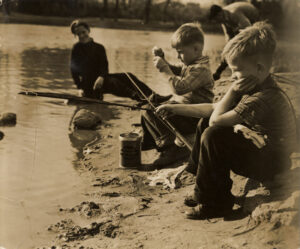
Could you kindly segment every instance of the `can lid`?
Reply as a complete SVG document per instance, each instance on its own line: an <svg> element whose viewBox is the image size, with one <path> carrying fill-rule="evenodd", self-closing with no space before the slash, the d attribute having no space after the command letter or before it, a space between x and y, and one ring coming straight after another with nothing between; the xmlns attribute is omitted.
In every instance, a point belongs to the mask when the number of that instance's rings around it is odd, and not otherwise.
<svg viewBox="0 0 300 249"><path fill-rule="evenodd" d="M119 136L119 140L122 141L137 141L141 139L141 136L137 133L131 132L129 133L121 133Z"/></svg>

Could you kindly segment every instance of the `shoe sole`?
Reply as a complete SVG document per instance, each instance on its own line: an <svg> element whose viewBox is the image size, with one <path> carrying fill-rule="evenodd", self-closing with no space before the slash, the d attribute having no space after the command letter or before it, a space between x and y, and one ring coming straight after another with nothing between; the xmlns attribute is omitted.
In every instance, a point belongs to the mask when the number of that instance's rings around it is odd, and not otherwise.
<svg viewBox="0 0 300 249"><path fill-rule="evenodd" d="M232 214L232 210L228 210L218 214L214 214L200 215L192 215L186 214L186 218L189 219L198 220L202 220L216 218L222 218L230 214L231 212Z"/></svg>

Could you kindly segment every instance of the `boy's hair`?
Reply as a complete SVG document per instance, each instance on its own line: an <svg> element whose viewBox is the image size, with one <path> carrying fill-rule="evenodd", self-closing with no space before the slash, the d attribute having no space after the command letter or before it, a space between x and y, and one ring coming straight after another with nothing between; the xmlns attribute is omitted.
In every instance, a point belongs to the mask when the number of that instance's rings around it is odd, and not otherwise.
<svg viewBox="0 0 300 249"><path fill-rule="evenodd" d="M90 31L90 27L89 26L86 22L79 20L75 20L71 23L70 27L72 34L76 35L75 34L76 30L77 27L81 26L85 27L88 31Z"/></svg>
<svg viewBox="0 0 300 249"><path fill-rule="evenodd" d="M256 23L248 27L243 30L228 42L225 46L223 50L222 56L228 61L229 60L231 61L237 58L250 56L257 55L263 55L267 60L271 61L276 48L276 36L271 25L265 22L256 22Z"/></svg>
<svg viewBox="0 0 300 249"><path fill-rule="evenodd" d="M175 32L172 36L171 40L171 44L173 48L190 45L197 42L203 44L204 42L204 35L200 24L195 22L196 23L187 23L180 26Z"/></svg>
<svg viewBox="0 0 300 249"><path fill-rule="evenodd" d="M213 18L218 15L223 10L222 7L221 7L218 5L212 5L210 9L209 20L215 19Z"/></svg>

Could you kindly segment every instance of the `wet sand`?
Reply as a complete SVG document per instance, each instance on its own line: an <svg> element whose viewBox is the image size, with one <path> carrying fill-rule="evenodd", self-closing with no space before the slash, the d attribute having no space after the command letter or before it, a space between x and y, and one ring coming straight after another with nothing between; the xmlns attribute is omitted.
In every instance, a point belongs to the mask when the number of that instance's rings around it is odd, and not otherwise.
<svg viewBox="0 0 300 249"><path fill-rule="evenodd" d="M101 125L101 142L91 145L84 149L84 156L81 161L82 176L89 184L85 191L76 197L77 204L72 206L64 205L57 209L57 214L60 218L59 222L52 223L40 234L47 233L52 239L44 242L38 248L110 248L175 248L232 249L243 248L247 249L260 248L297 248L299 242L298 237L299 229L294 226L280 226L274 229L274 224L267 222L257 224L252 220L251 215L243 213L240 208L239 200L243 194L246 182L246 178L231 174L234 182L233 192L238 198L234 207L235 212L227 217L201 221L185 219L184 213L190 208L183 206L184 197L193 191L194 177L188 173L184 173L181 177L181 186L176 189L171 189L165 185L150 186L149 177L157 175L159 171L148 171L144 168L130 169L125 169L119 166L119 133L138 130L131 125L139 122L140 112L117 107L112 107L114 118ZM153 150L142 153L142 163L147 165L157 157L158 153ZM221 96L229 84L222 82L216 88L216 96ZM292 95L293 102L299 90L295 91L294 86L282 85L285 90ZM171 169L164 169L159 172L167 171Z"/></svg>

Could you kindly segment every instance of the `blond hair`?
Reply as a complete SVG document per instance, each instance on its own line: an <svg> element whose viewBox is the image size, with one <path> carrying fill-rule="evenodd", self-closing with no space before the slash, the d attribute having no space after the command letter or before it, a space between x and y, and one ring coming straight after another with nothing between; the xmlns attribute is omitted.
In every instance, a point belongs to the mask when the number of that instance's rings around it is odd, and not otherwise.
<svg viewBox="0 0 300 249"><path fill-rule="evenodd" d="M244 29L227 43L223 50L222 57L228 61L232 61L237 58L244 57L255 56L257 55L262 56L270 62L271 62L276 48L276 38L275 33L271 25L265 22L257 22L254 24Z"/></svg>
<svg viewBox="0 0 300 249"><path fill-rule="evenodd" d="M199 43L203 44L204 42L204 35L200 24L196 22L194 23L187 23L180 26L175 32L172 36L171 40L171 44L173 48L175 48L190 45L194 43Z"/></svg>

